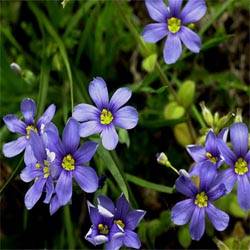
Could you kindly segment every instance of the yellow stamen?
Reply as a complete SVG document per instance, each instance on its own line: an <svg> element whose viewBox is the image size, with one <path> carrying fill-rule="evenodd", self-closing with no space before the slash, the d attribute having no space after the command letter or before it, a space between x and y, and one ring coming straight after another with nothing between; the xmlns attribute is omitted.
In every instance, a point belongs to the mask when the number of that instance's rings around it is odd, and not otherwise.
<svg viewBox="0 0 250 250"><path fill-rule="evenodd" d="M243 175L248 172L249 168L248 170L247 162L242 158L240 158L236 161L234 170L236 174L241 175Z"/></svg>
<svg viewBox="0 0 250 250"><path fill-rule="evenodd" d="M114 223L118 225L123 229L125 226L125 225L122 220L118 219L120 220L115 220Z"/></svg>
<svg viewBox="0 0 250 250"><path fill-rule="evenodd" d="M208 198L206 194L204 193L206 192L202 192L196 195L195 203L198 207L202 208L203 207L207 207L208 203Z"/></svg>
<svg viewBox="0 0 250 250"><path fill-rule="evenodd" d="M28 125L26 128L26 138L29 139L30 137L30 132L32 131L36 133L38 132L37 128L33 125Z"/></svg>
<svg viewBox="0 0 250 250"><path fill-rule="evenodd" d="M66 155L63 159L62 164L62 166L65 170L70 171L75 169L75 161L71 154Z"/></svg>
<svg viewBox="0 0 250 250"><path fill-rule="evenodd" d="M110 124L113 120L113 116L111 112L108 110L107 109L103 109L100 116L100 123L106 125Z"/></svg>
<svg viewBox="0 0 250 250"><path fill-rule="evenodd" d="M108 235L107 234L109 233L109 229L107 225L99 224L98 225L98 229L100 234Z"/></svg>
<svg viewBox="0 0 250 250"><path fill-rule="evenodd" d="M167 20L168 24L168 30L172 33L176 33L180 30L181 26L181 20L175 17L172 17Z"/></svg>
<svg viewBox="0 0 250 250"><path fill-rule="evenodd" d="M39 163L36 163L35 166L38 170L41 166Z"/></svg>
<svg viewBox="0 0 250 250"><path fill-rule="evenodd" d="M217 161L217 157L214 157L210 152L206 152L206 156L212 163L216 163Z"/></svg>

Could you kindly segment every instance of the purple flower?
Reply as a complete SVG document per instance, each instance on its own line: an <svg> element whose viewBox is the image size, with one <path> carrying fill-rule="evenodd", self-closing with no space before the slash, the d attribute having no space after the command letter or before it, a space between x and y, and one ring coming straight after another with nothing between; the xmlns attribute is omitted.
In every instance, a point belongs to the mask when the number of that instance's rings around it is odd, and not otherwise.
<svg viewBox="0 0 250 250"><path fill-rule="evenodd" d="M96 173L94 169L86 165L86 163L89 162L97 150L98 144L94 142L86 142L81 146L79 147L80 140L79 131L79 126L78 122L74 118L70 118L67 123L63 131L62 140L54 133L50 133L48 142L49 144L49 149L55 153L56 157L53 163L55 170L55 178L59 177L58 178L55 190L57 198L60 204L63 205L67 204L70 200L72 195L72 177L77 182L81 189L88 193L91 193L96 191L98 187L98 178Z"/></svg>
<svg viewBox="0 0 250 250"><path fill-rule="evenodd" d="M94 134L101 133L102 143L105 148L109 150L113 150L116 146L118 142L118 136L115 127L119 127L125 129L130 129L134 128L137 124L138 120L138 114L135 108L130 106L121 107L131 98L131 91L127 88L120 88L115 92L109 102L109 99L107 87L105 82L101 77L97 77L89 84L89 93L92 99L96 105L96 107L88 104L81 104L77 105L74 109L73 116L77 121L82 122L80 126L80 137L86 137Z"/></svg>
<svg viewBox="0 0 250 250"><path fill-rule="evenodd" d="M197 186L194 184L190 176L182 175L182 173L175 183L177 191L183 194L189 198L177 203L173 208L171 214L172 221L177 225L182 225L186 224L190 222L190 232L192 240L200 240L205 230L205 213L217 231L223 231L228 225L229 220L229 216L224 212L216 208L216 207L211 203L226 194L226 189L224 184L216 184L216 180L217 176L216 171L206 171L204 168L201 172L200 179L197 175L196 180L198 180Z"/></svg>
<svg viewBox="0 0 250 250"><path fill-rule="evenodd" d="M25 205L27 209L31 209L37 202L41 196L43 191L45 191L46 195L44 203L49 203L51 199L52 195L54 191L54 185L52 175L52 168L53 168L52 164L55 158L55 153L51 152L46 148L42 139L36 132L30 131L30 144L34 154L34 158L29 158L25 160L26 167L22 171L20 177L25 182L29 182L34 180L33 184L27 192L25 196Z"/></svg>
<svg viewBox="0 0 250 250"><path fill-rule="evenodd" d="M5 157L12 157L17 155L25 149L24 159L32 158L32 151L29 145L30 132L32 131L41 135L47 131L48 127L51 127L53 130L53 125L51 121L55 113L55 109L56 109L54 104L50 105L41 117L35 122L34 117L36 113L36 105L34 100L27 98L22 101L20 108L22 113L24 117L24 122L19 119L16 115L10 114L6 115L3 119L7 127L11 132L20 134L21 136L17 140L7 143L3 145L3 153Z"/></svg>
<svg viewBox="0 0 250 250"><path fill-rule="evenodd" d="M115 204L107 197L102 195L98 197L98 208L94 207L93 205L89 203L89 211L91 220L93 224L86 236L86 239L95 245L99 244L106 243L106 249L114 250L119 249L124 245L128 247L139 249L141 245L141 243L137 235L134 231L137 226L146 213L142 210L135 210L130 207L130 205L123 194L118 198Z"/></svg>
<svg viewBox="0 0 250 250"><path fill-rule="evenodd" d="M202 168L206 168L207 170L211 169L215 169L219 168L222 164L223 163L223 159L221 158L220 153L217 146L217 141L219 137L220 138L224 138L225 141L227 136L228 131L229 130L225 129L221 131L221 132L218 136L218 137L214 134L214 132L210 130L207 135L206 138L205 145L204 147L199 145L191 145L187 146L187 150L188 152L195 162L195 164L192 169L190 174L195 175L199 175L200 172Z"/></svg>
<svg viewBox="0 0 250 250"><path fill-rule="evenodd" d="M113 224L117 225L116 230L124 234L119 237L115 237L107 244L107 248L112 249L114 245L118 249L124 245L127 247L138 249L140 248L141 244L140 240L138 236L134 231L137 226L140 222L144 216L146 212L142 210L133 210L123 194L118 198L115 205L107 196L98 196L98 208L103 214L110 215L114 215L114 219Z"/></svg>
<svg viewBox="0 0 250 250"><path fill-rule="evenodd" d="M246 210L250 210L250 151L248 147L248 130L247 126L243 123L234 123L230 128L230 138L232 145L233 151L228 147L224 141L219 140L218 145L219 151L220 149L221 154L225 161L230 167L230 168L222 172L220 177L222 183L224 183L227 189L227 192L231 192L235 183L237 182L237 191L238 201L241 207Z"/></svg>
<svg viewBox="0 0 250 250"><path fill-rule="evenodd" d="M168 0L168 7L164 4L163 0L145 0L146 6L150 16L153 20L157 22L150 24L145 27L142 35L145 41L154 43L158 41L167 36L167 38L164 47L164 59L167 64L171 64L176 62L180 56L182 51L182 43L190 50L195 53L199 53L201 45L201 41L199 36L189 28L187 27L188 25L198 21L205 15L206 11L206 5L204 0L189 0L183 9L181 11L182 0Z"/></svg>
<svg viewBox="0 0 250 250"><path fill-rule="evenodd" d="M106 216L100 212L98 208L97 208L89 202L88 201L88 206L90 217L92 224L92 225L85 237L85 239L92 243L94 245L98 245L111 242L111 240L121 236L123 235L123 233L116 229L116 225L113 222L113 215L109 216ZM118 248L114 246L113 248L109 248L107 245L106 249L111 249L109 250L119 249L119 246Z"/></svg>

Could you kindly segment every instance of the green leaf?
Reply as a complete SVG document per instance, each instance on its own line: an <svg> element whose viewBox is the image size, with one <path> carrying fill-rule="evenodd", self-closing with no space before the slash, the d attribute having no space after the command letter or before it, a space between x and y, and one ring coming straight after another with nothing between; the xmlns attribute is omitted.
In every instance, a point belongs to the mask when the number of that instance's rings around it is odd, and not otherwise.
<svg viewBox="0 0 250 250"><path fill-rule="evenodd" d="M145 188L154 190L160 192L171 194L173 192L173 188L171 187L150 182L145 180L129 174L125 174L127 181L131 182L132 183Z"/></svg>
<svg viewBox="0 0 250 250"><path fill-rule="evenodd" d="M178 99L180 103L183 107L187 108L193 103L195 91L195 83L194 81L186 80L181 86L177 94Z"/></svg>
<svg viewBox="0 0 250 250"><path fill-rule="evenodd" d="M149 72L153 72L154 70L157 59L157 54L153 53L155 54L152 54L144 59L142 62L142 67L145 71Z"/></svg>
<svg viewBox="0 0 250 250"><path fill-rule="evenodd" d="M188 248L190 245L192 241L190 235L188 226L184 226L180 228L179 227L178 234L178 240L180 244L181 244L183 248Z"/></svg>
<svg viewBox="0 0 250 250"><path fill-rule="evenodd" d="M129 200L129 193L127 187L126 182L119 168L116 164L112 158L110 153L101 146L100 146L97 152L98 156L102 159L105 164L117 183L117 185L121 190L124 194L127 199Z"/></svg>
<svg viewBox="0 0 250 250"><path fill-rule="evenodd" d="M171 102L167 104L164 110L164 115L165 119L169 120L176 119L180 119L185 113L185 109L176 102Z"/></svg>

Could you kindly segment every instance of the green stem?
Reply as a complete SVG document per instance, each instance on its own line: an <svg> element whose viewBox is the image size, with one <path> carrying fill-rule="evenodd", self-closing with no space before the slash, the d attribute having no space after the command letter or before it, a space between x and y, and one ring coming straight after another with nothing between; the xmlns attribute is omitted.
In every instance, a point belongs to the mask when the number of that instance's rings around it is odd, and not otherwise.
<svg viewBox="0 0 250 250"><path fill-rule="evenodd" d="M7 187L11 181L16 175L16 174L23 162L23 157L22 157L19 162L15 169L14 170L11 174L10 176L3 186L0 191L0 196L3 192Z"/></svg>
<svg viewBox="0 0 250 250"><path fill-rule="evenodd" d="M72 223L70 213L69 205L66 205L64 208L64 222L66 227L67 237L69 249L75 249L75 244L73 234L74 236L73 231Z"/></svg>

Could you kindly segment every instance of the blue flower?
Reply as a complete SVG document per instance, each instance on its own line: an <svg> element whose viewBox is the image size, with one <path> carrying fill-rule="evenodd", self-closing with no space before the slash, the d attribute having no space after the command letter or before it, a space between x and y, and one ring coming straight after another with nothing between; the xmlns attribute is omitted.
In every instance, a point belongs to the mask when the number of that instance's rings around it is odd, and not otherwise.
<svg viewBox="0 0 250 250"><path fill-rule="evenodd" d="M89 93L92 99L97 107L87 104L81 104L77 105L74 109L73 116L77 121L82 122L80 126L80 137L86 137L95 134L101 133L102 143L105 148L109 150L113 150L116 146L118 142L118 136L115 127L119 127L125 129L130 129L134 128L137 124L138 120L138 114L135 108L130 106L121 107L131 98L131 91L127 88L120 88L115 92L109 102L109 99L107 87L105 82L101 77L97 77L90 83L89 88Z"/></svg>
<svg viewBox="0 0 250 250"><path fill-rule="evenodd" d="M177 225L183 225L189 223L190 232L192 240L200 240L205 230L205 213L217 231L223 231L228 226L229 216L224 212L216 208L216 207L211 203L226 194L226 188L224 184L217 184L216 180L217 178L217 171L207 171L204 168L201 172L200 177L195 177L198 181L195 185L190 176L185 175L181 173L175 184L177 191L183 194L189 198L183 201L179 202L172 208L171 217L173 222Z"/></svg>
<svg viewBox="0 0 250 250"><path fill-rule="evenodd" d="M49 203L51 199L52 195L54 191L54 184L52 175L53 167L53 162L55 158L55 153L51 152L46 148L44 143L42 139L38 134L31 131L30 134L30 144L34 154L34 158L29 158L25 160L26 167L22 171L20 177L25 182L29 182L34 180L33 184L27 192L24 199L26 208L31 209L37 202L40 198L43 192L45 191L46 195L44 203Z"/></svg>
<svg viewBox="0 0 250 250"><path fill-rule="evenodd" d="M11 114L6 115L3 119L7 127L11 132L20 134L21 136L17 140L7 143L3 145L3 153L5 157L12 157L17 155L25 149L24 159L28 159L28 158L32 157L32 151L29 145L29 140L31 131L40 134L38 135L42 135L49 129L54 129L54 125L51 121L55 113L55 109L56 109L54 104L50 105L41 117L36 122L34 118L36 111L36 106L35 102L31 99L27 98L21 102L21 111L24 117L24 122L15 115Z"/></svg>
<svg viewBox="0 0 250 250"><path fill-rule="evenodd" d="M158 41L167 36L164 48L164 59L167 64L171 64L176 62L180 56L182 51L182 43L190 50L195 53L199 53L201 45L201 41L199 36L189 28L187 27L188 25L198 21L205 15L206 11L206 5L204 0L189 0L183 9L181 11L182 0L168 0L168 6L166 6L163 0L145 0L146 6L150 16L153 20L157 22L150 24L145 27L142 35L145 41L154 43Z"/></svg>
<svg viewBox="0 0 250 250"><path fill-rule="evenodd" d="M70 201L72 194L72 178L77 182L81 189L88 193L91 193L96 191L98 187L98 177L95 170L86 164L91 160L97 149L98 144L94 142L86 142L79 147L80 140L79 131L79 126L78 122L74 118L70 118L67 123L63 131L62 140L59 138L58 134L54 133L49 133L48 145L49 149L53 152L55 152L55 159L53 164L55 171L54 177L58 179L55 188L56 198L61 205L65 205Z"/></svg>
<svg viewBox="0 0 250 250"><path fill-rule="evenodd" d="M86 236L87 240L96 245L99 244L106 243L106 249L114 250L115 249L119 249L124 245L128 247L139 249L141 245L140 240L138 236L134 231L137 226L146 213L142 210L133 210L123 194L118 198L115 204L107 197L102 195L97 198L98 202L98 207L96 208L91 204L89 208L90 217L93 224ZM104 228L106 231L101 230ZM106 235L103 235L105 231Z"/></svg>
<svg viewBox="0 0 250 250"><path fill-rule="evenodd" d="M190 173L190 174L195 175L199 175L200 171L202 168L206 168L207 170L211 169L215 169L219 168L222 164L223 163L223 159L221 158L220 153L218 149L217 142L218 138L222 139L226 140L227 135L228 133L228 129L223 129L218 136L218 137L214 134L214 132L210 130L207 135L206 138L205 145L204 147L200 145L189 145L187 146L187 150L188 152L195 162L195 163Z"/></svg>
<svg viewBox="0 0 250 250"><path fill-rule="evenodd" d="M237 191L238 201L241 207L246 210L250 210L250 151L248 145L248 130L247 126L243 123L234 123L230 128L230 138L232 145L233 151L228 147L224 141L219 140L218 145L219 150L226 163L231 167L220 174L221 182L225 184L228 192L231 192L235 183L237 182Z"/></svg>

